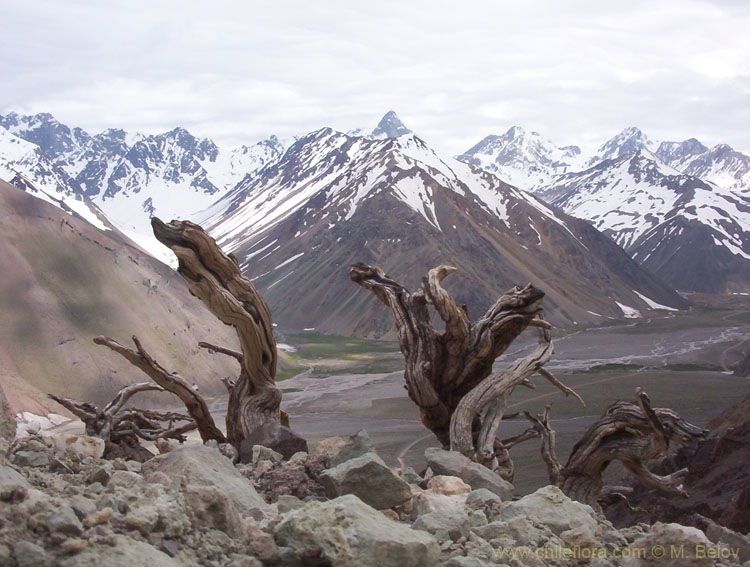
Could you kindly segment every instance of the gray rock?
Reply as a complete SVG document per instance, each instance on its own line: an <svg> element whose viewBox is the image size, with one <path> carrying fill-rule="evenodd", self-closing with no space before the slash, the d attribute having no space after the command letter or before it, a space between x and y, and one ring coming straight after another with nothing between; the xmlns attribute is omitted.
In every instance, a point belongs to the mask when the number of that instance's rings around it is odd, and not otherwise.
<svg viewBox="0 0 750 567"><path fill-rule="evenodd" d="M252 462L255 466L261 461L266 460L277 463L281 462L283 459L283 455L267 447L260 445L255 445L252 449Z"/></svg>
<svg viewBox="0 0 750 567"><path fill-rule="evenodd" d="M243 532L243 524L240 516L230 499L218 487L189 485L184 490L185 503L193 522L194 529L208 527L219 530L234 538L239 538Z"/></svg>
<svg viewBox="0 0 750 567"><path fill-rule="evenodd" d="M116 470L112 475L107 484L109 489L120 487L124 489L130 489L134 487L139 483L143 481L143 479L141 475L137 473L125 470Z"/></svg>
<svg viewBox="0 0 750 567"><path fill-rule="evenodd" d="M47 520L47 527L50 533L59 533L73 536L77 536L83 534L83 526L74 511L70 506L59 506Z"/></svg>
<svg viewBox="0 0 750 567"><path fill-rule="evenodd" d="M515 502L507 503L502 511L501 518L506 521L519 516L525 518L534 523L547 525L557 536L566 530L584 528L593 533L596 529L597 521L594 517L594 511L590 506L571 500L559 488L550 485L539 489L535 492Z"/></svg>
<svg viewBox="0 0 750 567"><path fill-rule="evenodd" d="M25 500L28 494L29 485L25 478L15 470L5 465L0 465L0 501L16 504Z"/></svg>
<svg viewBox="0 0 750 567"><path fill-rule="evenodd" d="M146 485L143 491L142 497L132 504L124 520L125 525L130 529L139 531L142 535L147 536L157 531L163 533L164 537L173 538L182 536L191 529L191 521L185 509L184 494L176 488L169 491L159 484Z"/></svg>
<svg viewBox="0 0 750 567"><path fill-rule="evenodd" d="M97 511L96 504L90 499L80 495L75 495L70 500L70 504L77 517L81 520Z"/></svg>
<svg viewBox="0 0 750 567"><path fill-rule="evenodd" d="M31 467L41 467L49 465L49 457L45 452L35 451L16 451L12 457L12 462L18 466Z"/></svg>
<svg viewBox="0 0 750 567"><path fill-rule="evenodd" d="M173 478L182 476L186 479L188 484L216 487L227 495L241 515L254 508L267 509L267 504L259 495L250 481L241 475L228 459L217 450L197 444L185 446L165 454L157 456L143 464L143 474L146 475L158 471L162 472Z"/></svg>
<svg viewBox="0 0 750 567"><path fill-rule="evenodd" d="M501 498L496 494L484 488L480 488L472 491L468 496L466 500L466 505L473 508L484 507L484 506L502 502Z"/></svg>
<svg viewBox="0 0 750 567"><path fill-rule="evenodd" d="M292 495L280 495L276 503L279 514L285 514L293 510L300 508L306 504L303 501L297 497Z"/></svg>
<svg viewBox="0 0 750 567"><path fill-rule="evenodd" d="M95 468L86 478L86 483L91 484L97 482L105 486L109 481L114 471L112 464L108 463L104 463Z"/></svg>
<svg viewBox="0 0 750 567"><path fill-rule="evenodd" d="M16 432L16 423L15 418L1 386L0 387L0 437L10 442L15 438Z"/></svg>
<svg viewBox="0 0 750 567"><path fill-rule="evenodd" d="M425 479L417 473L412 467L406 467L402 474L403 478L410 484L420 485Z"/></svg>
<svg viewBox="0 0 750 567"><path fill-rule="evenodd" d="M43 548L29 541L18 541L13 547L13 555L19 567L44 567L47 563L47 555Z"/></svg>
<svg viewBox="0 0 750 567"><path fill-rule="evenodd" d="M472 461L460 453L452 451L447 451L434 447L425 450L425 458L429 466L435 475L458 476L474 490L484 488L494 493L504 500L510 500L514 489L512 484L506 481L486 467Z"/></svg>
<svg viewBox="0 0 750 567"><path fill-rule="evenodd" d="M381 567L390 566L431 567L439 562L440 548L434 537L426 532L412 529L398 522L385 518L383 514L367 505L353 495L346 495L324 503L310 502L303 507L288 514L273 530L277 544L293 548L298 554L307 548L319 548L324 558L330 561L331 567Z"/></svg>
<svg viewBox="0 0 750 567"><path fill-rule="evenodd" d="M334 455L330 455L330 466L334 467L348 460L362 456L369 453L375 453L374 444L365 430L360 430L348 438L338 452Z"/></svg>
<svg viewBox="0 0 750 567"><path fill-rule="evenodd" d="M375 453L367 453L361 456L344 461L337 466L323 471L320 476L321 481L326 490L326 494L331 498L347 494L354 494L367 504L378 509L386 509L403 503L410 499L412 495L408 483L394 472Z"/></svg>
<svg viewBox="0 0 750 567"><path fill-rule="evenodd" d="M750 560L750 536L741 534L731 530L712 521L710 521L706 531L706 535L714 544L721 545L732 550L736 550L739 560L742 564Z"/></svg>
<svg viewBox="0 0 750 567"><path fill-rule="evenodd" d="M468 536L470 530L469 517L463 509L455 509L444 510L428 513L421 516L411 525L413 529L425 531L434 535L441 542L448 540L456 541L463 536Z"/></svg>
<svg viewBox="0 0 750 567"><path fill-rule="evenodd" d="M255 430L246 438L242 442L239 449L239 456L240 462L245 463L252 462L252 448L256 445L261 445L272 449L277 452L282 454L285 459L289 459L291 456L300 451L308 451L307 441L288 428L277 423L267 422Z"/></svg>
<svg viewBox="0 0 750 567"><path fill-rule="evenodd" d="M113 535L111 539L111 545L90 545L81 552L61 562L59 567L121 567L126 566L169 567L181 567L183 563L169 557L167 554L144 542L135 540L121 535Z"/></svg>
<svg viewBox="0 0 750 567"><path fill-rule="evenodd" d="M646 535L634 541L629 548L629 559L624 562L625 567L711 567L715 564L711 554L716 552L715 547L701 530L676 524L665 524L657 521ZM685 553L674 553L670 550L680 550ZM660 551L658 555L653 552L658 549Z"/></svg>

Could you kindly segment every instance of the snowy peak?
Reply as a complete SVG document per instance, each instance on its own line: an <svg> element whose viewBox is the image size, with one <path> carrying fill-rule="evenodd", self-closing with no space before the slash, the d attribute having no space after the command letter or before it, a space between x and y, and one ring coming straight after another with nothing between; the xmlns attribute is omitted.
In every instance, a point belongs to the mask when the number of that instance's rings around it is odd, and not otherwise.
<svg viewBox="0 0 750 567"><path fill-rule="evenodd" d="M580 161L581 150L576 146L558 147L536 132L527 132L519 126L513 126L502 135L490 135L461 155L458 159L490 171L511 184L528 190L546 184L555 176L576 168Z"/></svg>
<svg viewBox="0 0 750 567"><path fill-rule="evenodd" d="M662 142L656 151L656 155L663 161L668 164L679 163L690 158L707 152L709 149L695 138L691 138L682 142Z"/></svg>
<svg viewBox="0 0 750 567"><path fill-rule="evenodd" d="M619 158L635 152L641 149L646 149L652 152L656 150L656 144L652 141L639 129L635 127L628 127L598 148L597 155L590 160L588 164L592 165L600 161Z"/></svg>
<svg viewBox="0 0 750 567"><path fill-rule="evenodd" d="M412 131L406 127L394 111L390 110L385 114L371 134L370 137L374 139L395 138L408 134L412 134Z"/></svg>

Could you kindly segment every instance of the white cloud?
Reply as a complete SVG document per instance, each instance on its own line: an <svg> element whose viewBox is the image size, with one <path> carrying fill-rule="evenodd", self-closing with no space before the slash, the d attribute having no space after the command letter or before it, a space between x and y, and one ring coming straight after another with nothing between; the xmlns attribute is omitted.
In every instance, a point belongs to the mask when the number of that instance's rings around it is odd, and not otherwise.
<svg viewBox="0 0 750 567"><path fill-rule="evenodd" d="M284 136L302 133L327 125L344 130L373 125L386 110L394 108L411 128L446 152L459 153L489 133L500 133L515 123L536 130L560 144L597 145L626 125L638 125L655 138L681 139L695 135L708 144L726 142L750 154L750 116L747 110L750 6L742 2L683 1L607 3L589 1L517 3L495 2L382 2L365 4L340 1L265 3L162 1L61 2L46 0L0 7L5 39L0 47L0 110L49 111L65 122L94 132L110 126L156 133L179 125L228 145L249 143L274 133Z"/></svg>

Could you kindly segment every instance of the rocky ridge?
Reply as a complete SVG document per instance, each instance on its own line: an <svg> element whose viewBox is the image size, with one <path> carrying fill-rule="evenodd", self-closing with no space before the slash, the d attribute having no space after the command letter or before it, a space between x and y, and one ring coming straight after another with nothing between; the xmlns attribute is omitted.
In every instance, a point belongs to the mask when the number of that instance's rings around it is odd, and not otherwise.
<svg viewBox="0 0 750 567"><path fill-rule="evenodd" d="M11 566L109 566L146 563L153 566L227 566L236 567L285 566L411 566L480 567L492 565L555 566L737 565L746 560L750 545L747 537L724 528L704 531L676 524L660 523L618 529L590 507L570 500L552 485L513 501L505 491L478 487L476 477L461 468L459 476L435 475L433 469L455 460L451 452L433 452L425 479L410 469L394 471L381 462L364 431L347 438L323 439L310 454L298 453L287 460L267 447L255 446L253 463L235 466L215 448L200 445L162 446L164 453L142 464L118 459L103 461L83 449L56 450L47 439L30 436L16 440L0 461L0 564ZM364 475L374 481L368 485L339 483L334 486L323 481L337 469ZM662 559L660 553L673 547L682 551L677 559ZM378 500L385 493L402 495L386 503ZM389 478L392 485L386 491L376 478ZM364 461L379 465L362 474Z"/></svg>

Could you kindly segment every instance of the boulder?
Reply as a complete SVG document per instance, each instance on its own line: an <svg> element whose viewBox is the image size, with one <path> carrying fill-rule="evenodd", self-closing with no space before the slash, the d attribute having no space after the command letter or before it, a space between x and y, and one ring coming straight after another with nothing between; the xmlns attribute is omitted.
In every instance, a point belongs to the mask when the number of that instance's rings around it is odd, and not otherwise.
<svg viewBox="0 0 750 567"><path fill-rule="evenodd" d="M738 558L740 563L744 563L750 560L750 536L741 534L718 524L710 520L706 530L707 537L714 543L737 551Z"/></svg>
<svg viewBox="0 0 750 567"><path fill-rule="evenodd" d="M43 467L49 465L49 457L46 452L38 451L30 451L20 450L14 452L11 459L14 464L23 467Z"/></svg>
<svg viewBox="0 0 750 567"><path fill-rule="evenodd" d="M373 453L367 453L361 456L350 459L332 468L324 470L319 477L326 491L326 495L331 498L347 494L354 494L364 502L378 509L384 509L399 505L410 499L412 494L408 484L385 464L380 457Z"/></svg>
<svg viewBox="0 0 750 567"><path fill-rule="evenodd" d="M459 478L454 476L437 475L432 477L428 482L427 485L428 490L438 494L449 495L467 494L471 492L471 487Z"/></svg>
<svg viewBox="0 0 750 567"><path fill-rule="evenodd" d="M18 567L42 567L46 565L47 561L47 556L44 549L34 543L23 540L16 543L13 547L13 556L15 559Z"/></svg>
<svg viewBox="0 0 750 567"><path fill-rule="evenodd" d="M455 541L462 537L468 536L470 529L469 518L466 512L462 509L458 508L436 511L422 515L412 524L412 528L418 530L422 530L432 534L441 542L448 540Z"/></svg>
<svg viewBox="0 0 750 567"><path fill-rule="evenodd" d="M436 493L430 490L419 492L413 496L412 503L412 517L416 518L425 514L459 508L463 508L466 502L467 494L460 494L448 495Z"/></svg>
<svg viewBox="0 0 750 567"><path fill-rule="evenodd" d="M330 466L334 467L344 462L364 455L370 453L375 453L374 444L365 430L361 430L356 433L346 438L344 443L335 454L330 455Z"/></svg>
<svg viewBox="0 0 750 567"><path fill-rule="evenodd" d="M251 461L253 465L257 465L261 461L270 461L273 463L277 463L283 461L283 455L269 448L262 445L255 445L252 449L252 454Z"/></svg>
<svg viewBox="0 0 750 567"><path fill-rule="evenodd" d="M253 454L253 447L259 445L270 448L284 456L284 459L288 459L297 452L302 451L307 452L308 448L307 441L288 428L277 423L273 422L267 422L257 428L246 438L242 442L239 449L239 456L240 462L245 463L252 462Z"/></svg>
<svg viewBox="0 0 750 567"><path fill-rule="evenodd" d="M693 527L688 527L677 524L666 524L659 522L653 525L648 533L633 542L628 548L630 557L624 562L624 567L710 567L714 565L714 554L719 552L702 531ZM724 548L728 554L731 550Z"/></svg>
<svg viewBox="0 0 750 567"><path fill-rule="evenodd" d="M332 457L338 454L346 443L347 439L341 436L336 436L323 439L317 443L313 451L313 455L320 456L327 455L328 457Z"/></svg>
<svg viewBox="0 0 750 567"><path fill-rule="evenodd" d="M85 435L77 435L66 433L56 433L47 437L47 440L58 453L65 453L72 454L81 459L88 457L96 459L101 459L104 453L105 448L105 444L104 440L99 438Z"/></svg>
<svg viewBox="0 0 750 567"><path fill-rule="evenodd" d="M291 547L300 555L307 549L320 550L323 559L329 561L332 567L380 567L401 565L412 567L431 567L438 564L440 549L436 539L426 532L412 529L388 518L353 495L346 495L327 502L310 502L303 507L288 514L274 529L274 536L279 545Z"/></svg>
<svg viewBox="0 0 750 567"><path fill-rule="evenodd" d="M80 536L83 532L83 527L78 517L74 511L70 506L63 505L57 508L47 521L47 527L50 533L58 533L73 536Z"/></svg>
<svg viewBox="0 0 750 567"><path fill-rule="evenodd" d="M186 507L190 514L194 529L198 529L206 527L216 529L225 533L232 538L240 538L244 531L244 527L240 516L230 499L219 488L212 486L204 486L188 485L184 491Z"/></svg>
<svg viewBox="0 0 750 567"><path fill-rule="evenodd" d="M113 535L106 544L90 545L78 554L74 555L59 563L60 567L121 567L125 565L144 565L150 567L181 567L182 563L169 557L167 554L148 544L122 535Z"/></svg>
<svg viewBox="0 0 750 567"><path fill-rule="evenodd" d="M466 505L472 507L482 507L495 504L502 502L501 498L494 493L486 489L475 489L466 497Z"/></svg>
<svg viewBox="0 0 750 567"><path fill-rule="evenodd" d="M0 501L7 502L13 504L18 503L26 499L29 488L29 484L23 476L13 469L4 465L0 465Z"/></svg>
<svg viewBox="0 0 750 567"><path fill-rule="evenodd" d="M194 445L186 445L168 453L154 457L143 465L143 474L147 476L155 472L162 472L174 479L180 476L184 477L188 484L215 487L224 492L232 502L239 513L243 514L250 511L254 508L267 509L267 504L257 493L252 483L240 474L230 461L217 450L198 444Z"/></svg>
<svg viewBox="0 0 750 567"><path fill-rule="evenodd" d="M10 442L15 438L16 432L16 422L15 417L6 398L1 386L0 387L0 437Z"/></svg>
<svg viewBox="0 0 750 567"><path fill-rule="evenodd" d="M484 488L494 493L504 500L510 500L514 489L513 485L486 467L469 459L460 453L452 451L447 451L434 447L425 450L425 458L430 468L435 475L443 475L459 477L473 489Z"/></svg>
<svg viewBox="0 0 750 567"><path fill-rule="evenodd" d="M550 485L539 489L515 502L507 503L503 509L501 516L503 520L507 521L519 516L525 518L534 523L547 525L557 536L567 530L584 528L592 533L596 531L597 524L593 509L589 506L572 500L562 493L558 487Z"/></svg>

